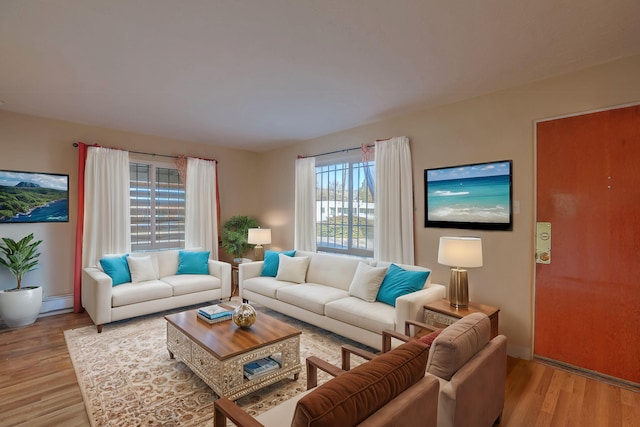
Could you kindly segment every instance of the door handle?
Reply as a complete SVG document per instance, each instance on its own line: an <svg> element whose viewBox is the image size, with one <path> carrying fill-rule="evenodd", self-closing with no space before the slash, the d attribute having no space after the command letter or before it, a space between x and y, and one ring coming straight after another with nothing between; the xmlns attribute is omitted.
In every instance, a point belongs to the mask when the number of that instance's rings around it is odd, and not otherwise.
<svg viewBox="0 0 640 427"><path fill-rule="evenodd" d="M536 244L535 257L536 263L543 264L551 264L551 222L537 222L536 227Z"/></svg>

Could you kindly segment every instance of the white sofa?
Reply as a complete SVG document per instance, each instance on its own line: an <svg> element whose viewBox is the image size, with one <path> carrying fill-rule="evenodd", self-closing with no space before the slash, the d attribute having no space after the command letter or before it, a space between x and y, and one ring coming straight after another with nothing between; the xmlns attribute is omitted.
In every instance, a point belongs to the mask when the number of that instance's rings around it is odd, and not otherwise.
<svg viewBox="0 0 640 427"><path fill-rule="evenodd" d="M241 298L257 303L282 313L341 335L380 350L382 331L388 329L404 332L405 319L423 321L423 305L445 297L445 286L430 283L431 273L424 284L423 289L398 297L394 306L379 301L369 302L349 294L351 283L359 263L364 261L358 258L331 254L296 251L295 257L309 257L305 283L299 284L262 276L263 261L239 264L239 290ZM425 267L395 264L406 270L431 271ZM389 266L389 262L367 262L367 264L378 266Z"/></svg>
<svg viewBox="0 0 640 427"><path fill-rule="evenodd" d="M154 279L134 283L130 282L112 286L112 279L99 267L88 267L83 269L81 299L82 305L97 326L100 333L104 324L120 320L153 313L169 309L231 297L231 265L225 262L208 259L208 274L177 274L179 262L179 250L163 251L143 253L131 253L129 257L141 257L150 256Z"/></svg>

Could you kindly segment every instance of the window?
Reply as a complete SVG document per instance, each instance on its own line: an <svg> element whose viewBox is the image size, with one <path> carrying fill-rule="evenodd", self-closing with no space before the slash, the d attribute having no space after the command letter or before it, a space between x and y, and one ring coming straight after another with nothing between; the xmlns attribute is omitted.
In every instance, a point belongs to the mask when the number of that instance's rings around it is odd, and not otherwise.
<svg viewBox="0 0 640 427"><path fill-rule="evenodd" d="M316 164L316 243L319 251L339 253L361 256L373 256L374 189L375 163L341 159L341 161L325 164Z"/></svg>
<svg viewBox="0 0 640 427"><path fill-rule="evenodd" d="M153 163L138 161L130 163L130 194L131 216L131 245L132 251L154 250L184 247L185 197L185 189L180 183L178 171L170 164Z"/></svg>

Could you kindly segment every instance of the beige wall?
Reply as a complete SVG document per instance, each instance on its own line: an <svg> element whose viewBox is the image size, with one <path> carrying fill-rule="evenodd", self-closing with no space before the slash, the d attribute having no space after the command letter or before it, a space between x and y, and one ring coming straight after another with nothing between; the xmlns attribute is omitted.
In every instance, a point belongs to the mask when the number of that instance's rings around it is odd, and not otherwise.
<svg viewBox="0 0 640 427"><path fill-rule="evenodd" d="M77 155L71 143L80 141L125 149L171 155L182 154L219 159L222 220L236 214L255 215L264 226L271 226L274 242L268 249L293 247L294 161L297 154L308 155L370 143L375 139L404 135L410 138L412 147L415 202L416 263L433 268L434 281L447 284L449 268L436 264L438 237L445 235L476 235L483 238L484 266L470 272L471 300L500 307L500 331L509 338L509 354L522 357L531 357L532 347L534 275L533 253L534 207L534 120L640 101L640 55L575 73L437 108L341 132L265 153L253 153L27 116L0 111L0 168L69 174L71 187L70 222L62 224L0 224L0 236L20 237L32 231L45 240L40 270L29 274L27 282L45 284L45 297L71 294L75 224ZM513 232L491 232L424 228L423 170L427 168L493 160L512 159L514 167L514 199L519 205ZM0 270L0 288L8 288L9 274Z"/></svg>
<svg viewBox="0 0 640 427"><path fill-rule="evenodd" d="M71 295L73 291L73 269L77 200L77 149L71 145L78 141L122 149L168 155L181 154L206 158L216 158L219 162L219 172L221 207L221 217L223 221L236 214L259 216L259 206L255 202L256 182L259 154L250 152L101 128L7 112L0 110L0 169L66 174L70 176L70 221L66 223L0 224L0 236L18 238L33 232L37 238L43 239L39 269L25 275L25 284L43 284L45 301L53 296ZM16 286L13 277L3 267L0 271L0 290ZM171 160L163 157L157 160Z"/></svg>
<svg viewBox="0 0 640 427"><path fill-rule="evenodd" d="M411 139L415 202L415 245L416 263L434 269L433 281L448 284L448 268L436 263L439 236L448 235L472 235L483 237L484 267L470 270L470 300L500 307L500 332L508 336L510 355L528 358L532 355L533 302L534 286L533 239L535 215L534 170L534 122L539 119L640 101L640 55L575 73L398 118L375 123L319 138L265 154L262 161L265 191L262 198L263 222L273 227L274 248L290 248L293 244L293 191L294 161L297 154L310 155L370 143L376 139L405 135ZM427 168L504 159L513 159L514 199L519 206L512 232L501 232L424 228L424 197L423 170Z"/></svg>

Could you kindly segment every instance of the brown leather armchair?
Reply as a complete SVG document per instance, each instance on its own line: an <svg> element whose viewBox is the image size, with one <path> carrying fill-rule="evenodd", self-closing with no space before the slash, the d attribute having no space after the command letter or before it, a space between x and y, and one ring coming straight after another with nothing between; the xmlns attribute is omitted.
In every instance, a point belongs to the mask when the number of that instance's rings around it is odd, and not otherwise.
<svg viewBox="0 0 640 427"><path fill-rule="evenodd" d="M437 423L438 381L434 376L425 376L425 369L429 354L428 346L414 340L379 356L356 349L356 353L374 359L350 370L345 370L334 366L316 357L307 358L307 391L254 418L246 413L227 398L218 399L214 404L214 427L227 426L227 418L238 426L337 426L367 426L374 427L411 426L432 427ZM318 368L335 377L317 387Z"/></svg>

